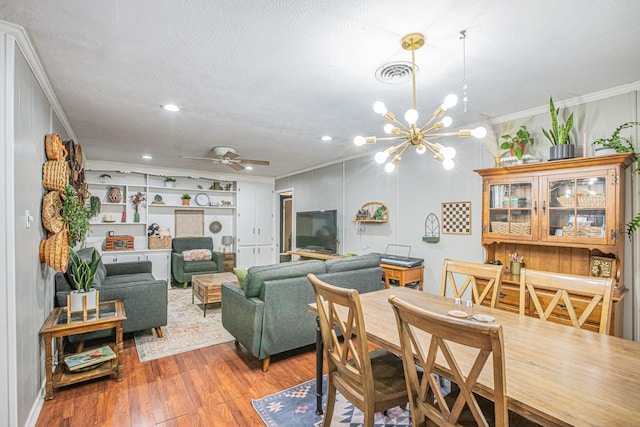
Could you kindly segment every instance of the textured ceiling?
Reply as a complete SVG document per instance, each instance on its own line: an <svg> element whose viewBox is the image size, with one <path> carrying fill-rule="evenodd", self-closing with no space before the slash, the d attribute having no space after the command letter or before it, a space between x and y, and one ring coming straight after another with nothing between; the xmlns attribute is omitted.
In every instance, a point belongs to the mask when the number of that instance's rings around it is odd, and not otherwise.
<svg viewBox="0 0 640 427"><path fill-rule="evenodd" d="M234 145L243 158L269 160L271 164L240 173L276 177L368 151L377 151L379 147L357 147L351 142L356 135L382 135L383 118L372 112L373 101L381 100L400 117L411 104L411 83L393 86L376 81L376 68L390 61L410 61L410 54L400 48L400 38L411 32L423 32L427 38L425 47L416 52L418 109L425 119L451 91L461 96L463 69L460 30L467 30L468 111L464 114L461 103L449 112L457 126L479 122L481 116L494 117L545 105L551 95L558 101L640 81L640 2L636 0L520 0L500 1L478 0L392 1L296 0L259 1L239 0L66 0L62 1L0 0L0 18L25 27L35 46L53 88L88 159L142 163L141 154L152 154L152 166L232 172L228 167L203 161L181 159L179 155L210 156L213 145ZM172 102L183 108L181 113L167 113L158 106ZM319 138L328 133L334 141L322 142ZM455 139L452 145L470 142Z"/></svg>

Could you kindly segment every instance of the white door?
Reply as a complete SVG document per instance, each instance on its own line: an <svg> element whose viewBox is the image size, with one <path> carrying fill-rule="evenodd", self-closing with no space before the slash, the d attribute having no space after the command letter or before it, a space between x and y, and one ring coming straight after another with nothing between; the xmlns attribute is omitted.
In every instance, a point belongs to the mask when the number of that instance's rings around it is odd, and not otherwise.
<svg viewBox="0 0 640 427"><path fill-rule="evenodd" d="M271 186L264 184L256 184L255 193L255 213L256 235L256 245L268 245L272 244L273 212L273 192Z"/></svg>

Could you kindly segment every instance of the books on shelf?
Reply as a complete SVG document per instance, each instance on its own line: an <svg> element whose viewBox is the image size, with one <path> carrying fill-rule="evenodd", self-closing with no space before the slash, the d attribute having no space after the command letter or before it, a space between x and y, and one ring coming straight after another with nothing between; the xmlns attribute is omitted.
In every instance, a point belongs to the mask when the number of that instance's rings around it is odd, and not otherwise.
<svg viewBox="0 0 640 427"><path fill-rule="evenodd" d="M95 349L76 354L71 355L64 358L65 363L70 371L74 371L104 362L116 358L116 355L113 351L110 346L106 345Z"/></svg>

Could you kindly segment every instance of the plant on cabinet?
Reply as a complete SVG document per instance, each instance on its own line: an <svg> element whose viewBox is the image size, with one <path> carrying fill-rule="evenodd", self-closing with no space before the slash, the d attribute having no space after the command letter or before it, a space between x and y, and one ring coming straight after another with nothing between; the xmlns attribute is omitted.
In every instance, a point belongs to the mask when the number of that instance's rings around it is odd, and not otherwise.
<svg viewBox="0 0 640 427"><path fill-rule="evenodd" d="M575 147L570 140L569 134L573 126L574 120L573 112L572 112L565 123L559 123L559 108L556 109L551 96L550 98L549 105L550 107L551 127L548 131L543 128L543 133L549 140L552 145L550 149L550 160L556 160L575 157L574 156Z"/></svg>
<svg viewBox="0 0 640 427"><path fill-rule="evenodd" d="M501 138L506 140L501 144L500 149L509 149L512 156L516 156L518 159L522 159L525 149L526 144L533 144L534 140L531 136L529 131L527 130L526 125L522 125L518 131L513 135L502 135Z"/></svg>

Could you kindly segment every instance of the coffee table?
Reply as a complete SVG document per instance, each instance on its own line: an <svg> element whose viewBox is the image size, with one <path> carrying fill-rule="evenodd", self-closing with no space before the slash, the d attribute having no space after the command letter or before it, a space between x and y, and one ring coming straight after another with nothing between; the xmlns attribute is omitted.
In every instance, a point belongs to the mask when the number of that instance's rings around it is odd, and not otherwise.
<svg viewBox="0 0 640 427"><path fill-rule="evenodd" d="M235 274L227 272L219 273L197 275L192 276L192 303L195 303L195 296L197 296L204 305L204 317L206 317L207 304L217 302L221 302L221 287L222 283L231 283L238 284L238 280Z"/></svg>

